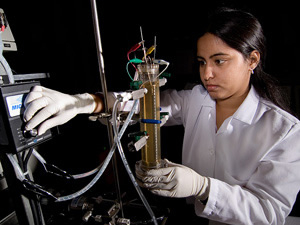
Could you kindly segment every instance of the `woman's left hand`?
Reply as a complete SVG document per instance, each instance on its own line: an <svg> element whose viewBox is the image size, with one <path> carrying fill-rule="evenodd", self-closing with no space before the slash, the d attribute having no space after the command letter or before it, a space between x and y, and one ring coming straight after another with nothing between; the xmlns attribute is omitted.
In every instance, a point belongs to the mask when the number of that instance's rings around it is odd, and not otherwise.
<svg viewBox="0 0 300 225"><path fill-rule="evenodd" d="M170 197L175 197L180 198L194 196L200 199L206 199L208 194L207 191L209 185L208 182L208 178L200 175L193 170L185 166L178 164L172 163L166 159L164 160L165 167L157 169L152 169L145 171L141 168L141 161L136 163L136 169L137 181L141 187L147 188L153 193L161 196Z"/></svg>

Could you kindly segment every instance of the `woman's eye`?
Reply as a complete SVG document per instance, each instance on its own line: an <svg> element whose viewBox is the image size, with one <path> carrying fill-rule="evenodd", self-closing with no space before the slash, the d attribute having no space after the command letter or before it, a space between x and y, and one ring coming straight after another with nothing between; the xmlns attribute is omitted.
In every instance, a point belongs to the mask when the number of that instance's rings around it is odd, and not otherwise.
<svg viewBox="0 0 300 225"><path fill-rule="evenodd" d="M226 61L224 60L219 59L215 60L215 63L218 65L220 65L224 63Z"/></svg>
<svg viewBox="0 0 300 225"><path fill-rule="evenodd" d="M200 66L202 66L206 64L206 62L202 60L199 60L198 62Z"/></svg>

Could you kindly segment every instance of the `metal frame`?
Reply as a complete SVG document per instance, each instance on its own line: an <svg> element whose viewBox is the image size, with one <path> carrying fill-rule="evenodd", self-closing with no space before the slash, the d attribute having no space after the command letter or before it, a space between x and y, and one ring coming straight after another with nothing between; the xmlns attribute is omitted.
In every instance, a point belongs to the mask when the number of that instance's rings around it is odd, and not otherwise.
<svg viewBox="0 0 300 225"><path fill-rule="evenodd" d="M96 44L97 53L98 61L98 65L100 74L100 78L102 89L102 91L104 99L105 113L109 113L107 98L107 89L105 73L104 67L104 63L102 47L101 41L100 30L96 1L97 0L91 0L91 5L93 21L94 32ZM120 205L120 209L121 211L122 217L124 217L122 201L118 174L117 162L116 153L114 153L112 162L113 168L116 187L117 200ZM112 147L114 141L113 138L113 133L112 126L109 121L109 118L106 118L107 122L107 128L109 140L110 147Z"/></svg>

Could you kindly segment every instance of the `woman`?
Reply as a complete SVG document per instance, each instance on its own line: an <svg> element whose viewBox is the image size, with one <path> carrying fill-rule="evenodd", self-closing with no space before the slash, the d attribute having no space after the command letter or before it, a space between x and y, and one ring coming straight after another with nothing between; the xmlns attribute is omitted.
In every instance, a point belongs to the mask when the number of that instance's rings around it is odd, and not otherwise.
<svg viewBox="0 0 300 225"><path fill-rule="evenodd" d="M140 185L161 196L176 197L192 197L188 200L195 204L195 212L199 216L224 223L233 224L284 224L285 218L291 210L299 190L299 180L300 156L299 145L300 139L299 121L288 113L283 99L271 78L262 71L263 59L265 54L264 43L264 36L259 22L251 15L242 11L223 9L212 16L208 29L197 41L197 58L200 64L199 68L202 85L197 86L191 91L167 91L162 94L161 106L164 110L169 110L171 117L168 125L183 124L185 128L183 148L183 165L174 164L168 161L166 168L144 171L137 165L136 170L137 176L140 180Z"/></svg>
<svg viewBox="0 0 300 225"><path fill-rule="evenodd" d="M300 169L300 152L297 147L300 139L299 121L288 113L283 100L270 77L262 71L262 67L265 54L264 43L264 36L259 22L251 14L240 11L224 9L219 11L212 16L206 32L197 40L197 56L202 84L197 86L190 91L181 91L169 90L162 93L161 100L161 107L170 113L169 125L183 124L185 128L183 148L183 165L176 164L165 160L166 167L147 171L143 171L138 163L136 167L136 173L141 186L147 188L155 194L168 197L188 198L188 202L194 204L196 215L221 223L236 224L283 224L293 205L299 190L300 182L298 170ZM24 114L24 120L28 121L26 129L31 129L41 123L38 129L39 135L52 126L64 123L79 113L99 112L104 108L99 96L86 94L73 96L67 95L41 87L36 87L28 97L26 101L28 106ZM32 117L40 108L45 108L36 115Z"/></svg>

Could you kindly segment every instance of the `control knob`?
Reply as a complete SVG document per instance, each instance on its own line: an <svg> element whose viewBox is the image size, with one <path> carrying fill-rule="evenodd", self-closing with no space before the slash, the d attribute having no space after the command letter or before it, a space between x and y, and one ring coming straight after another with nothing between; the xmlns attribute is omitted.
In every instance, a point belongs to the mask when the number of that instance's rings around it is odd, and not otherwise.
<svg viewBox="0 0 300 225"><path fill-rule="evenodd" d="M37 129L34 128L30 130L25 130L23 131L24 137L28 138L32 137L36 137L38 134L38 133Z"/></svg>

